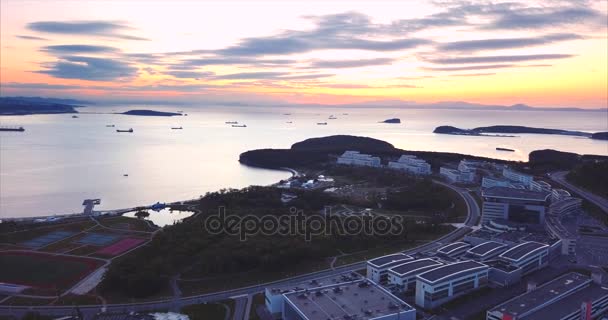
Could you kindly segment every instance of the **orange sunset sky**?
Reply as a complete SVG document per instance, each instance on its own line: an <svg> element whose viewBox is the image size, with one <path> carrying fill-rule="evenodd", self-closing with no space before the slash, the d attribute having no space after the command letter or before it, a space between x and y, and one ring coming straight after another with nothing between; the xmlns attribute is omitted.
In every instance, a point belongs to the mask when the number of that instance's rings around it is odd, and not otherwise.
<svg viewBox="0 0 608 320"><path fill-rule="evenodd" d="M606 108L608 79L607 1L390 1L48 1L2 0L0 25L1 55L1 96L28 95L76 98L94 101L213 101L339 104L391 100L425 103L455 101L508 105L519 103L547 107Z"/></svg>

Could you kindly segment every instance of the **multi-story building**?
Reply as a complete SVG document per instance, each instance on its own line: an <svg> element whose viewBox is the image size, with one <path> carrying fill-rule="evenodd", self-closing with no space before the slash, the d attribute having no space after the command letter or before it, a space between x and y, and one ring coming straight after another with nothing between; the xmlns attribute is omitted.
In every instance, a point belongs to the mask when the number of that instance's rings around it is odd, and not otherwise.
<svg viewBox="0 0 608 320"><path fill-rule="evenodd" d="M572 214L579 212L582 208L582 199L574 197L566 197L568 198L563 198L559 200L553 201L552 202L549 207L549 214L556 215L560 216Z"/></svg>
<svg viewBox="0 0 608 320"><path fill-rule="evenodd" d="M441 262L428 258L420 259L407 262L391 268L388 271L389 284L395 285L401 289L406 291L411 288L415 288L416 276L420 274L443 265Z"/></svg>
<svg viewBox="0 0 608 320"><path fill-rule="evenodd" d="M398 253L380 257L367 261L367 277L376 283L382 284L386 282L388 278L388 269L395 266L402 264L409 261L414 260L414 258L408 255L402 253Z"/></svg>
<svg viewBox="0 0 608 320"><path fill-rule="evenodd" d="M484 190L485 189L493 187L505 187L514 188L514 183L510 180L502 178L488 177L483 177L481 186Z"/></svg>
<svg viewBox="0 0 608 320"><path fill-rule="evenodd" d="M453 299L485 286L488 281L488 266L484 264L474 261L461 261L436 268L418 275L416 279L416 292L415 301L418 306L428 309L433 309Z"/></svg>
<svg viewBox="0 0 608 320"><path fill-rule="evenodd" d="M533 176L526 174L518 172L509 168L504 168L502 173L504 177L510 180L524 184L527 188L530 188L530 186L533 180Z"/></svg>
<svg viewBox="0 0 608 320"><path fill-rule="evenodd" d="M509 264L514 267L522 269L522 275L525 275L542 268L548 264L549 258L549 245L533 241L528 241L515 246L499 255L499 259Z"/></svg>
<svg viewBox="0 0 608 320"><path fill-rule="evenodd" d="M548 203L549 193L538 192L526 190L515 189L504 187L492 187L482 191L483 204L482 207L482 224L487 224L490 220L503 219L523 223L531 223L540 224L544 222L545 216L545 210Z"/></svg>
<svg viewBox="0 0 608 320"><path fill-rule="evenodd" d="M485 165L485 163L481 161L477 161L464 159L459 162L458 169L460 171L474 171L479 168Z"/></svg>
<svg viewBox="0 0 608 320"><path fill-rule="evenodd" d="M487 241L467 250L464 257L480 262L483 262L494 259L509 247L505 244L493 241Z"/></svg>
<svg viewBox="0 0 608 320"><path fill-rule="evenodd" d="M382 287L368 280L360 280L347 283L335 284L317 288L301 290L284 294L284 301L282 315L282 320L315 320L338 319L377 320L416 320L416 310L412 307Z"/></svg>
<svg viewBox="0 0 608 320"><path fill-rule="evenodd" d="M454 183L472 183L475 179L475 175L474 171L462 171L446 167L440 167L440 175L444 176L449 182Z"/></svg>
<svg viewBox="0 0 608 320"><path fill-rule="evenodd" d="M431 166L424 160L420 159L413 155L403 155L396 161L389 161L388 167L393 169L405 171L412 174L419 175L427 175L431 174Z"/></svg>
<svg viewBox="0 0 608 320"><path fill-rule="evenodd" d="M438 255L447 257L451 258L455 258L465 253L471 246L471 245L465 242L453 242L442 247L437 250Z"/></svg>
<svg viewBox="0 0 608 320"><path fill-rule="evenodd" d="M553 189L551 193L551 201L553 202L564 199L570 197L571 197L571 195L567 190L561 189Z"/></svg>
<svg viewBox="0 0 608 320"><path fill-rule="evenodd" d="M487 311L486 316L487 320L572 320L588 320L595 319L608 310L608 288L602 286L587 276L572 271L537 288L505 302Z"/></svg>
<svg viewBox="0 0 608 320"><path fill-rule="evenodd" d="M548 183L544 181L538 181L532 180L529 186L530 190L540 192L552 192L552 186Z"/></svg>
<svg viewBox="0 0 608 320"><path fill-rule="evenodd" d="M345 151L337 160L337 164L347 165L360 166L377 167L381 167L381 160L379 157L375 157L371 155L366 154L362 154L358 151Z"/></svg>

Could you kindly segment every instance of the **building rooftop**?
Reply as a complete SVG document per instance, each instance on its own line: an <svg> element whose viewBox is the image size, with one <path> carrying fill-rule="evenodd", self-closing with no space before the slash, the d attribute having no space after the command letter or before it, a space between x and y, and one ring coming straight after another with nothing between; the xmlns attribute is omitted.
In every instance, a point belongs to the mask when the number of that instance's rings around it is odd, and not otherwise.
<svg viewBox="0 0 608 320"><path fill-rule="evenodd" d="M341 283L354 281L363 279L363 277L357 273L353 272L346 272L341 274L325 277L320 278L289 285L271 288L266 288L274 295L296 291L316 288Z"/></svg>
<svg viewBox="0 0 608 320"><path fill-rule="evenodd" d="M420 259L412 261L390 268L389 271L401 276L413 275L428 271L435 268L443 265L442 263L432 259L427 258L423 259Z"/></svg>
<svg viewBox="0 0 608 320"><path fill-rule="evenodd" d="M401 253L397 253L399 254L393 254L372 259L368 261L368 264L371 264L372 266L380 268L381 267L386 267L386 268L394 266L410 260L413 260L414 258L408 255Z"/></svg>
<svg viewBox="0 0 608 320"><path fill-rule="evenodd" d="M492 268L497 269L504 272L510 273L519 269L519 268L505 262L501 260L493 260L489 261L484 261L484 265L485 264Z"/></svg>
<svg viewBox="0 0 608 320"><path fill-rule="evenodd" d="M520 244L506 251L500 255L500 257L511 261L520 261L530 255L547 248L549 245L533 241L529 241Z"/></svg>
<svg viewBox="0 0 608 320"><path fill-rule="evenodd" d="M505 244L493 241L489 241L484 243L483 243L476 246L468 250L467 253L470 254L481 257L497 252L497 251L506 250L507 246Z"/></svg>
<svg viewBox="0 0 608 320"><path fill-rule="evenodd" d="M463 242L456 242L448 244L442 247L437 250L438 253L446 254L450 254L450 253L466 247L466 248L470 247L470 244Z"/></svg>
<svg viewBox="0 0 608 320"><path fill-rule="evenodd" d="M482 196L485 197L499 198L510 199L529 200L534 201L545 201L550 193L533 191L522 189L515 189L513 188L496 186L482 190Z"/></svg>
<svg viewBox="0 0 608 320"><path fill-rule="evenodd" d="M486 269L489 267L487 265L472 260L468 261L458 262L442 266L418 275L418 277L425 281L433 283L455 276L465 273L478 271L482 269Z"/></svg>
<svg viewBox="0 0 608 320"><path fill-rule="evenodd" d="M565 299L560 300L559 303L550 304L550 307L546 307L522 318L522 320L535 320L556 319L560 319L574 312L580 312L581 304L584 302L589 302L604 296L608 295L608 288L600 286L592 282L588 287L582 289L570 295Z"/></svg>
<svg viewBox="0 0 608 320"><path fill-rule="evenodd" d="M414 309L407 304L380 287L366 280L360 280L358 281L319 288L313 290L301 291L285 294L286 302L292 305L309 320L346 319L355 319L360 320L373 319L401 312L410 311Z"/></svg>
<svg viewBox="0 0 608 320"><path fill-rule="evenodd" d="M565 293L569 291L574 290L579 287L583 286L592 280L588 277L579 273L572 272L564 275L541 286L534 290L518 296L490 310L490 312L494 311L498 311L514 316L525 316L542 304L549 302L553 302ZM541 319L552 319L553 317L543 318ZM569 300L569 298L559 302Z"/></svg>

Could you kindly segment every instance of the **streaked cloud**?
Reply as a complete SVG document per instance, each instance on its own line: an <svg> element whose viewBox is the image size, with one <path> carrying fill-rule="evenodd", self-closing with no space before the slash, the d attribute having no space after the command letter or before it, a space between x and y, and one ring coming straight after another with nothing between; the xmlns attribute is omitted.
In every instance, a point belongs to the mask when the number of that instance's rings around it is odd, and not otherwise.
<svg viewBox="0 0 608 320"><path fill-rule="evenodd" d="M97 21L40 21L27 24L27 28L33 31L52 34L77 35L102 36L102 37L115 38L126 40L149 40L144 38L121 33L124 31L130 31L132 28L123 23L99 20Z"/></svg>
<svg viewBox="0 0 608 320"><path fill-rule="evenodd" d="M309 68L320 68L324 69L343 68L353 68L371 66L384 65L391 64L396 59L390 58L376 58L372 59L346 60L316 60L311 62Z"/></svg>
<svg viewBox="0 0 608 320"><path fill-rule="evenodd" d="M511 55L489 56L458 57L440 58L435 58L427 59L427 61L437 64L465 64L488 63L499 63L516 62L529 61L544 60L563 59L575 56L571 54L529 54L527 55Z"/></svg>
<svg viewBox="0 0 608 320"><path fill-rule="evenodd" d="M442 51L468 51L491 50L509 49L543 45L563 41L583 39L583 37L577 34L565 33L561 33L559 34L552 34L536 37L507 38L497 39L488 39L476 40L458 41L446 43L439 45L438 49Z"/></svg>
<svg viewBox="0 0 608 320"><path fill-rule="evenodd" d="M42 50L58 54L80 54L103 53L114 53L120 51L117 49L112 47L99 45L54 45L42 47Z"/></svg>
<svg viewBox="0 0 608 320"><path fill-rule="evenodd" d="M19 38L20 39L28 40L43 41L48 41L49 39L41 37L28 35L16 35L15 37Z"/></svg>
<svg viewBox="0 0 608 320"><path fill-rule="evenodd" d="M136 75L137 69L127 63L112 59L77 56L63 56L56 61L43 64L44 69L36 72L50 75L57 78L74 79L78 79L94 81L107 81L130 78Z"/></svg>

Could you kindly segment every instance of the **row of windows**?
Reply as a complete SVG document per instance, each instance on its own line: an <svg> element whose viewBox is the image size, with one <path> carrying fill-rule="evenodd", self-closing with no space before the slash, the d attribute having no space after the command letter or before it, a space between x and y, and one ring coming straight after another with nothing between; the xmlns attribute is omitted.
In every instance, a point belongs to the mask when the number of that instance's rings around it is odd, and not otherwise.
<svg viewBox="0 0 608 320"><path fill-rule="evenodd" d="M425 300L428 301L434 301L443 299L449 296L449 292L448 289L443 290L438 292L432 293L425 292L424 297Z"/></svg>

